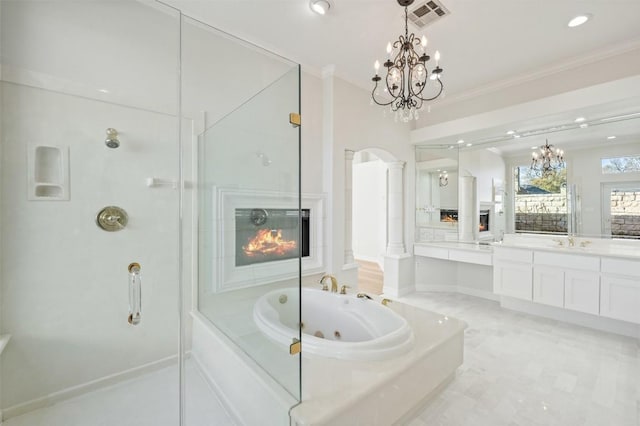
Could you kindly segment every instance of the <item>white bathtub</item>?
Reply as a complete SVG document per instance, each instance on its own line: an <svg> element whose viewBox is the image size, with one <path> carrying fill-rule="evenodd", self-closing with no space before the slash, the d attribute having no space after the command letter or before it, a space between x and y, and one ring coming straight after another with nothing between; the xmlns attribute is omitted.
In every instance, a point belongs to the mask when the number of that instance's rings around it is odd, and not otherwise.
<svg viewBox="0 0 640 426"><path fill-rule="evenodd" d="M414 335L406 320L389 308L377 301L308 288L302 288L302 353L341 359L358 360L379 360L391 358L407 352L414 346ZM288 346L298 334L298 288L287 288L272 291L262 296L255 304L253 314L254 320L261 331L271 339Z"/></svg>

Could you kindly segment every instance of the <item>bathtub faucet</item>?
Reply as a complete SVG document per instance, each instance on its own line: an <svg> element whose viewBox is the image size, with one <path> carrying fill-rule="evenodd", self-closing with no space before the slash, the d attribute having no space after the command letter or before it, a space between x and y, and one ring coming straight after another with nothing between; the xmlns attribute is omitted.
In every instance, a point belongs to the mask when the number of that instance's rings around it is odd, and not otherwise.
<svg viewBox="0 0 640 426"><path fill-rule="evenodd" d="M337 293L338 291L338 282L336 278L333 276L328 274L323 276L320 280L320 284L324 285L323 286L322 290L324 291L328 291L328 288L324 281L327 277L331 279L331 292Z"/></svg>
<svg viewBox="0 0 640 426"><path fill-rule="evenodd" d="M369 300L373 300L373 298L365 293L358 293L357 296L357 298L365 298Z"/></svg>

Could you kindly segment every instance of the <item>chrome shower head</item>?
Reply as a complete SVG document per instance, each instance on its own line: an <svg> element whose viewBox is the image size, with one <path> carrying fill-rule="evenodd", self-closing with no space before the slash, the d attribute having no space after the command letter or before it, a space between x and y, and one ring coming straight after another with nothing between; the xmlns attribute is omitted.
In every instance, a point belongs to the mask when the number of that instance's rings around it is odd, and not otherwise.
<svg viewBox="0 0 640 426"><path fill-rule="evenodd" d="M117 148L120 146L120 142L118 138L118 134L117 130L112 128L107 128L106 131L107 137L105 141L106 146L110 148Z"/></svg>

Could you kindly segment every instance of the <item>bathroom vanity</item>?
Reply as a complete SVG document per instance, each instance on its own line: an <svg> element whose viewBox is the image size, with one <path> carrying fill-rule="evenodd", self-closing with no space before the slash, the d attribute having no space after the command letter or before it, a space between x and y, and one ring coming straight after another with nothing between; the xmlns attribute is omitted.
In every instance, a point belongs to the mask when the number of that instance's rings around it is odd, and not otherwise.
<svg viewBox="0 0 640 426"><path fill-rule="evenodd" d="M507 234L502 242L489 245L479 245L449 242L418 243L413 247L417 263L422 258L439 259L457 262L458 270L466 268L466 264L482 264L492 267L492 298L499 300L503 307L636 337L640 335L640 241L629 240L595 239L525 234ZM434 263L435 267L447 267L447 265ZM459 290L464 283L458 283L455 289ZM443 288L431 288L438 291Z"/></svg>

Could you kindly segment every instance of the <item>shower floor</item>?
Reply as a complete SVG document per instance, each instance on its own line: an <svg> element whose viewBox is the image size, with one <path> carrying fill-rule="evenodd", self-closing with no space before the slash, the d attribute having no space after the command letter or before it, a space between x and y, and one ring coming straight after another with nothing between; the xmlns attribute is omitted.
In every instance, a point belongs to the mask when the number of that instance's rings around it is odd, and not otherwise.
<svg viewBox="0 0 640 426"><path fill-rule="evenodd" d="M2 426L178 426L178 375L177 366L171 366L125 382L87 393L77 397L6 420ZM196 367L192 360L187 360L185 368L186 376L186 426L230 426L234 424L205 380Z"/></svg>

